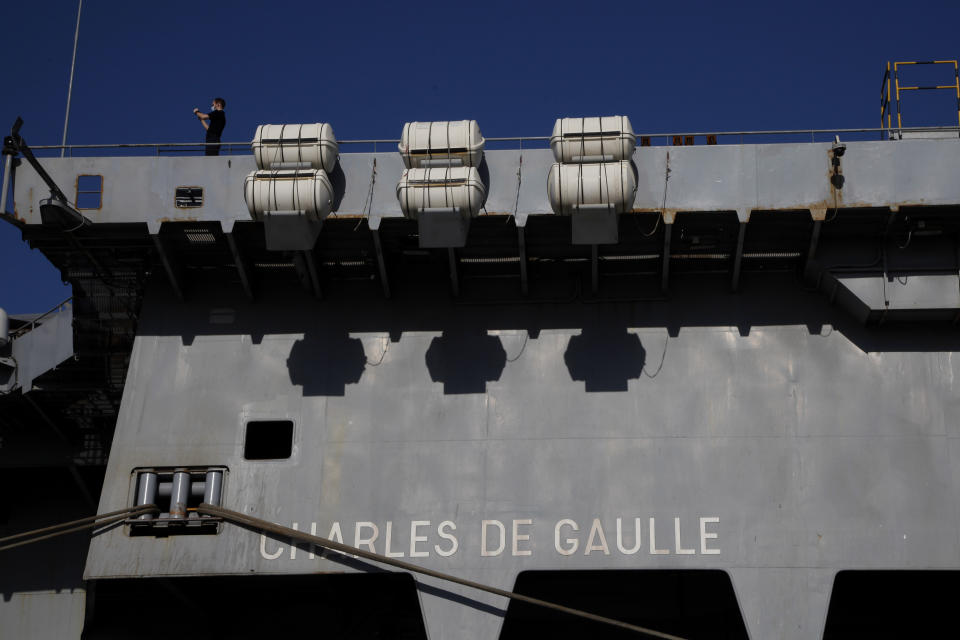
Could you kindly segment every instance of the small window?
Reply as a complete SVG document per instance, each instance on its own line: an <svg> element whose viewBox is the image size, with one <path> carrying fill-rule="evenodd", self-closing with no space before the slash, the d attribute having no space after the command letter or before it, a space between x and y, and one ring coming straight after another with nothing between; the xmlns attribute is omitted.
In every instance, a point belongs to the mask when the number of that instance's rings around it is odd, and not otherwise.
<svg viewBox="0 0 960 640"><path fill-rule="evenodd" d="M203 206L203 188L198 186L181 186L176 188L175 193L175 204L176 208L198 208Z"/></svg>
<svg viewBox="0 0 960 640"><path fill-rule="evenodd" d="M248 460L267 460L286 459L290 457L292 452L293 430L293 422L288 420L279 420L277 421L252 421L247 423L244 451L244 458Z"/></svg>
<svg viewBox="0 0 960 640"><path fill-rule="evenodd" d="M102 208L103 178L101 175L78 175L76 185L76 203L77 209L85 210L98 209Z"/></svg>

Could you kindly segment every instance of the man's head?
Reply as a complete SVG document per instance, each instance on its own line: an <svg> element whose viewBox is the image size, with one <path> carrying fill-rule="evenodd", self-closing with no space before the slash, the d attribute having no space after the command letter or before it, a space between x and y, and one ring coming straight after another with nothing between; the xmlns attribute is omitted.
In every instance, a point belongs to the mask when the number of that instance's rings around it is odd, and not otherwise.
<svg viewBox="0 0 960 640"><path fill-rule="evenodd" d="M212 106L214 109L221 110L225 109L225 101L223 98L217 97L212 100Z"/></svg>

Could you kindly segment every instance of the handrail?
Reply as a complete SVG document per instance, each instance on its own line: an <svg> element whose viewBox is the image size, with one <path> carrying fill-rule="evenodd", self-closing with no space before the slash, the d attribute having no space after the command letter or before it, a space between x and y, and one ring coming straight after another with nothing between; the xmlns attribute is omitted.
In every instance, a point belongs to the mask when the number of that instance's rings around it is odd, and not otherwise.
<svg viewBox="0 0 960 640"><path fill-rule="evenodd" d="M62 311L63 308L72 301L72 296L71 296L54 307L33 319L28 323L10 332L10 338L12 339L17 338L33 330L40 321L53 314Z"/></svg>
<svg viewBox="0 0 960 640"><path fill-rule="evenodd" d="M892 63L892 75L891 71L891 62L887 63L883 81L886 85L886 98L882 98L881 115L881 125L883 125L883 116L887 115L887 129L891 129L890 125L892 105L896 108L898 138L902 136L903 129L900 92L912 90L932 90L951 89L956 92L956 101L958 124L960 124L960 67L957 60L931 60L927 61L896 61ZM949 85L909 86L901 86L899 80L899 69L903 66L926 65L943 65L941 64L953 65L955 82ZM895 90L891 96L890 85L891 76Z"/></svg>
<svg viewBox="0 0 960 640"><path fill-rule="evenodd" d="M637 133L636 138L669 139L678 136L704 137L710 135L728 137L734 136L739 137L780 135L787 136L863 133L882 133L888 130L887 126L861 128L791 129L736 131L704 131L673 133ZM38 150L113 149L136 148L167 148L198 149L213 143L170 142L166 143L152 142L154 143L114 143L58 145L33 145L31 149ZM552 136L500 136L484 138L488 142L509 142L548 141ZM897 129L906 132L960 132L960 126L932 126L928 127L901 127ZM369 144L398 144L400 139L357 139L353 140L338 140L338 145ZM250 141L237 141L215 143L222 148L249 147Z"/></svg>
<svg viewBox="0 0 960 640"><path fill-rule="evenodd" d="M891 72L891 65L889 61L886 64L885 72L881 82L881 129L887 132L891 127L892 122L891 119L891 92L890 88ZM883 121L886 115L886 123ZM880 137L883 137L883 132Z"/></svg>

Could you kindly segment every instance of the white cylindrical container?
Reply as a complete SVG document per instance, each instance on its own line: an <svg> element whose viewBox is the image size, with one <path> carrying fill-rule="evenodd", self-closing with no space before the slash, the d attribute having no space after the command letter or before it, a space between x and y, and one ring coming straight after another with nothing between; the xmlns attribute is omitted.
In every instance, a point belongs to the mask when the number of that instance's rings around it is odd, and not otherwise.
<svg viewBox="0 0 960 640"><path fill-rule="evenodd" d="M245 201L252 218L262 221L264 214L271 212L300 212L313 219L322 220L331 212L333 201L333 187L324 170L302 169L300 170L277 170L255 171L247 175L244 184Z"/></svg>
<svg viewBox="0 0 960 640"><path fill-rule="evenodd" d="M636 146L636 139L629 118L625 116L564 118L556 120L551 139L551 148L557 162L566 163L587 163L610 162L629 160Z"/></svg>
<svg viewBox="0 0 960 640"><path fill-rule="evenodd" d="M415 122L404 123L399 149L407 168L415 168L445 166L459 166L478 167L481 161L485 143L476 120L457 121Z"/></svg>
<svg viewBox="0 0 960 640"><path fill-rule="evenodd" d="M408 169L404 171L396 189L397 197L404 215L415 220L421 212L444 210L466 212L473 216L478 215L486 199L486 190L476 167L434 167Z"/></svg>
<svg viewBox="0 0 960 640"><path fill-rule="evenodd" d="M0 308L0 347L5 346L9 341L9 318L4 309Z"/></svg>
<svg viewBox="0 0 960 640"><path fill-rule="evenodd" d="M323 123L293 124L277 125L267 124L258 126L251 146L258 169L307 168L322 169L328 172L333 170L338 158L338 146L331 125Z"/></svg>
<svg viewBox="0 0 960 640"><path fill-rule="evenodd" d="M617 213L629 211L632 207L637 185L635 174L629 160L620 162L587 164L553 164L548 177L548 194L553 211L558 214L570 215L582 211L612 210Z"/></svg>

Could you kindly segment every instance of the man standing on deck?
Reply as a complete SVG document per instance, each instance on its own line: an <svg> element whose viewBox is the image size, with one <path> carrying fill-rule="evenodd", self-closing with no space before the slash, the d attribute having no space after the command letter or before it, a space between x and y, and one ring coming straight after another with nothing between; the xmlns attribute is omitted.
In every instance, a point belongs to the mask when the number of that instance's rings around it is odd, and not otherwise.
<svg viewBox="0 0 960 640"><path fill-rule="evenodd" d="M208 143L219 143L221 139L221 135L224 129L226 120L224 111L225 107L225 99L218 97L213 99L210 113L202 113L198 108L194 108L193 112L201 122L206 131L206 136L205 141ZM205 155L210 156L218 156L220 151L220 144L209 144L205 148Z"/></svg>

